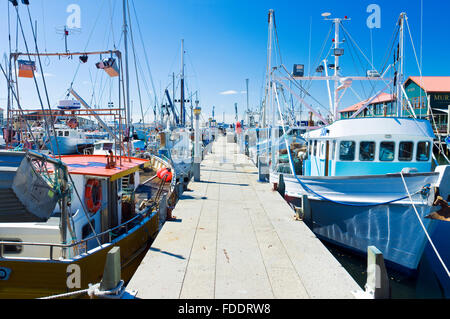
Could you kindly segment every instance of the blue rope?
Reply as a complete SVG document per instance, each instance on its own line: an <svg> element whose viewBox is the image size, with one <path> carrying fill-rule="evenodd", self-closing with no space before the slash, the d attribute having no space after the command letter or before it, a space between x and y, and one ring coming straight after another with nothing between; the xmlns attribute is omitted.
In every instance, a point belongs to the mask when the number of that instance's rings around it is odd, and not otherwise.
<svg viewBox="0 0 450 319"><path fill-rule="evenodd" d="M289 162L291 169L291 170L294 176L299 183L307 192L311 193L324 200L343 205L347 206L362 207L373 206L377 206L389 204L395 202L408 198L408 195L403 196L403 197L385 202L379 203L372 203L360 204L344 202L333 200L326 197L314 191L298 178L297 174L295 172L293 165L292 157L291 157L289 145L288 144L286 140L286 146L288 151L288 154ZM285 134L282 136L286 139ZM416 192L417 193L420 191Z"/></svg>

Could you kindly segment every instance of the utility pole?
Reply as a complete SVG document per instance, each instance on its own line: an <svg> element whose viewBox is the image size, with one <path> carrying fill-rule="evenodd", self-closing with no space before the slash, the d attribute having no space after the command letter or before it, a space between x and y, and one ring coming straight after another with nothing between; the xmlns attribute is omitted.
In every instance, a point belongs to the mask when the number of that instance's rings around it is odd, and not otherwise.
<svg viewBox="0 0 450 319"><path fill-rule="evenodd" d="M200 130L199 125L201 110L201 108L197 105L194 110L195 120L194 141L194 161L193 165L194 179L196 182L200 181L200 166L201 158L200 137Z"/></svg>

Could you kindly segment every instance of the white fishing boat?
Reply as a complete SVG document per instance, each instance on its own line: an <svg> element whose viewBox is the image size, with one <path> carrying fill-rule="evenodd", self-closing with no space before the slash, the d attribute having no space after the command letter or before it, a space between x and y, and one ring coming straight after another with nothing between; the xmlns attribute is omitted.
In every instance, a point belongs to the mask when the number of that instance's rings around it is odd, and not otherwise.
<svg viewBox="0 0 450 319"><path fill-rule="evenodd" d="M289 200L303 206L304 218L316 235L323 239L361 254L366 254L368 246L376 246L383 254L385 259L390 266L409 272L416 270L436 223L434 219L424 218L440 208L434 206L438 194L446 199L450 193L447 181L450 177L450 166L444 164L433 169L432 156L434 134L430 122L409 116L403 108L412 107L402 86L403 72L403 30L407 14L401 13L397 27L400 35L398 55L392 66L398 70L392 80L383 75L375 77L343 76L339 58L343 55L339 34L343 22L350 19L330 19L328 14L324 14L325 19L331 21L335 28L333 47L335 63L331 65L335 76L308 77L288 75L288 80L294 79L335 81L334 96L328 83L330 107L330 116L327 118L318 113L303 99L298 99L325 124L320 128L306 132L303 136L306 147L296 150L288 134L276 86L289 89L282 79L271 73L269 77L269 91L272 109L267 112L272 115L270 160L271 164L270 183ZM356 118L356 113L351 119L338 120L337 112L342 96L355 80L372 80L396 83L397 117ZM361 111L385 89L363 102L363 106L357 113ZM330 66L325 63L322 71Z"/></svg>

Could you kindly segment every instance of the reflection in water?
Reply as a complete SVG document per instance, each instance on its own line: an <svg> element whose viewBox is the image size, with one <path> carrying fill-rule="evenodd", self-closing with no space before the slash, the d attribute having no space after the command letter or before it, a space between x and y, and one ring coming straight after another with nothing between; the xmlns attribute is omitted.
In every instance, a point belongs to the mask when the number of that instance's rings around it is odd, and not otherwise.
<svg viewBox="0 0 450 319"><path fill-rule="evenodd" d="M426 257L422 257L418 269L418 273L413 275L406 275L394 270L388 268L388 274L391 287L391 297L394 299L411 299L444 298L443 292L430 267ZM344 249L324 241L321 241L353 278L363 290L367 277L367 258L361 255L357 255Z"/></svg>

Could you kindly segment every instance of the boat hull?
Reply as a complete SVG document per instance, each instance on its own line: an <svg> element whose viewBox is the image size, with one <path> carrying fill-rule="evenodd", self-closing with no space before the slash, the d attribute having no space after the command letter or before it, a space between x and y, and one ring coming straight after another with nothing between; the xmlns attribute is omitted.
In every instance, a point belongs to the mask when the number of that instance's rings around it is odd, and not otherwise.
<svg viewBox="0 0 450 319"><path fill-rule="evenodd" d="M427 239L408 197L400 201L389 202L406 196L402 180L399 174L391 174L377 176L361 176L348 178L336 177L301 177L302 182L308 187L325 198L306 192L300 183L291 175L283 175L284 185L286 198L297 199L307 194L311 210L305 213L304 220L318 237L361 254L367 254L367 246L375 246L383 252L384 258L390 266L408 272L415 271L423 253ZM438 179L439 173L423 173L421 174L405 174L405 179L411 194L419 191L426 185L433 185ZM426 229L431 232L434 225L434 220L423 218L430 213L432 208L427 195L418 194L412 195L415 206ZM279 175L271 173L271 183L279 183ZM380 205L375 203L388 203Z"/></svg>
<svg viewBox="0 0 450 319"><path fill-rule="evenodd" d="M46 147L50 150L52 150L57 153L59 149L59 155L71 155L79 153L78 148L81 146L86 145L93 144L94 140L83 139L70 137L59 136L55 138L53 135L51 138L50 136L50 141L46 143Z"/></svg>
<svg viewBox="0 0 450 319"><path fill-rule="evenodd" d="M158 214L155 212L145 218L136 226L110 243L104 245L72 259L59 260L0 258L0 269L9 270L8 278L0 280L0 299L24 299L45 297L72 292L88 288L90 284L95 284L101 281L108 252L114 247L120 247L121 265L121 277L126 283L130 280L157 234L158 230ZM76 266L72 266L77 264L80 286L71 288L76 282ZM87 296L85 295L74 296L78 298Z"/></svg>

